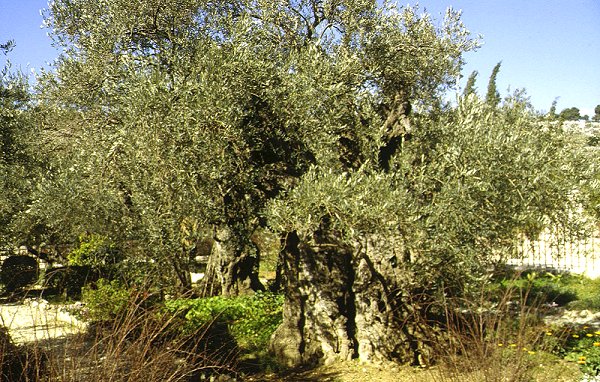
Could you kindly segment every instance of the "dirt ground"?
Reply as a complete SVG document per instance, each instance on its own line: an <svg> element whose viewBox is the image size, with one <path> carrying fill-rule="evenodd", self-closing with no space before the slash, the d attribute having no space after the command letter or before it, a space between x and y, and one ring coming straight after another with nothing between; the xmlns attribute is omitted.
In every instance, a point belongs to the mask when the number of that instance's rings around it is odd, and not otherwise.
<svg viewBox="0 0 600 382"><path fill-rule="evenodd" d="M7 327L14 342L18 344L37 342L43 340L63 337L67 335L79 333L86 327L75 318L66 312L63 307L50 304L43 300L27 299L22 302L8 303L4 303L0 305L0 325Z"/></svg>
<svg viewBox="0 0 600 382"><path fill-rule="evenodd" d="M269 382L479 382L483 381L494 382L512 381L510 377L502 375L502 371L484 372L479 371L466 372L462 370L450 370L443 367L419 368L391 364L383 366L361 364L357 361L348 361L304 371L297 371L286 374L256 376L244 380L256 382L260 381ZM559 363L552 365L544 365L527 381L536 382L575 382L581 380L581 374L576 364Z"/></svg>
<svg viewBox="0 0 600 382"><path fill-rule="evenodd" d="M434 381L433 376L430 371L417 369L409 367L393 366L386 367L373 365L365 365L352 361L340 362L332 365L319 367L315 369L285 373L278 375L273 374L260 376L250 377L248 381L266 381L281 382L285 381L294 382L391 382L409 382ZM425 378L428 376L432 378Z"/></svg>

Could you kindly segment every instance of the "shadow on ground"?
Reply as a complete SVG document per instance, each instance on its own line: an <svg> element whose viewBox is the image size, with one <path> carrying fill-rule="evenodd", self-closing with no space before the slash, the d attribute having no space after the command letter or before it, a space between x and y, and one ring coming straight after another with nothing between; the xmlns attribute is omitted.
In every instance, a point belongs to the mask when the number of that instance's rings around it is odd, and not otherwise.
<svg viewBox="0 0 600 382"><path fill-rule="evenodd" d="M324 370L318 368L316 369L296 369L276 374L260 375L249 376L243 381L261 382L261 381L268 382L332 382L340 380L340 372Z"/></svg>

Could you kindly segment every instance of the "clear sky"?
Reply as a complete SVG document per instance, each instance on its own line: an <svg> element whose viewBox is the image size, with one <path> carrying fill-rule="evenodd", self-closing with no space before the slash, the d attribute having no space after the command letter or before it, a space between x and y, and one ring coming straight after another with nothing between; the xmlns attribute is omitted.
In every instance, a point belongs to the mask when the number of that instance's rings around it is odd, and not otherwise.
<svg viewBox="0 0 600 382"><path fill-rule="evenodd" d="M570 107L579 107L581 115L588 114L591 118L595 106L600 104L600 0L421 0L420 5L436 18L449 7L463 11L462 19L466 27L473 33L482 35L484 44L478 51L464 55L467 63L463 70L465 80L474 69L478 71L478 90L485 94L489 77L494 66L501 60L502 64L497 79L497 86L502 95L506 95L508 89L525 88L535 108L539 110L549 110L553 100L558 97L557 111Z"/></svg>
<svg viewBox="0 0 600 382"><path fill-rule="evenodd" d="M525 88L535 108L548 111L553 100L558 97L557 110L577 106L583 114L593 115L593 108L600 103L600 0L421 0L419 4L440 21L445 8L462 9L464 23L471 32L482 35L484 44L477 52L465 55L467 62L463 72L465 78L474 70L479 71L478 86L481 93L485 93L488 78L496 62L502 61L502 66L496 83L502 95L506 95L508 89ZM57 56L45 29L41 29L42 19L40 9L47 7L47 0L0 0L0 43L13 38L18 46L8 56L15 66L27 71L44 67ZM6 58L0 55L0 68ZM400 5L414 2L399 1Z"/></svg>

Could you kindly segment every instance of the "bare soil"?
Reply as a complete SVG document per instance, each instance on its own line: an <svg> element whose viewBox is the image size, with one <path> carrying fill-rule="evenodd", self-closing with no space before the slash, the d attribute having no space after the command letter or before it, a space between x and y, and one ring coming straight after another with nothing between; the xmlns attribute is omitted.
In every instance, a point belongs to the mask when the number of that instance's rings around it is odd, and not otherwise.
<svg viewBox="0 0 600 382"><path fill-rule="evenodd" d="M382 366L363 364L353 361L341 362L308 370L297 370L286 373L265 375L248 378L249 381L266 381L281 382L285 381L296 382L354 382L358 381L367 382L385 382L432 381L435 379L426 379L432 376L431 372L427 370L395 365L386 367Z"/></svg>
<svg viewBox="0 0 600 382"><path fill-rule="evenodd" d="M4 325L8 329L13 341L18 344L37 342L44 340L64 337L68 335L80 333L85 329L85 325L67 312L64 306L50 304L44 300L28 299L21 302L7 303L0 305L0 325Z"/></svg>
<svg viewBox="0 0 600 382"><path fill-rule="evenodd" d="M514 380L507 375L503 376L502 370L493 369L485 371L465 371L453 366L447 367L439 366L428 368L418 368L393 364L387 365L372 365L362 364L357 361L348 361L304 371L298 370L289 373L264 375L249 378L248 381L283 382L477 382L486 381L501 382ZM575 382L581 380L581 373L576 365L563 362L553 364L541 365L532 378L527 380L533 382Z"/></svg>

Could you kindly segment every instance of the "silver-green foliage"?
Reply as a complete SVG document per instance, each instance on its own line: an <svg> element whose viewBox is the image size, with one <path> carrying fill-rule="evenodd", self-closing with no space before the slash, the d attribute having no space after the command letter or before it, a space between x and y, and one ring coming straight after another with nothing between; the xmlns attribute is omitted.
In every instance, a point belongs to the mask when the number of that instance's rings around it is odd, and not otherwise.
<svg viewBox="0 0 600 382"><path fill-rule="evenodd" d="M30 100L29 87L26 77L20 72L14 70L8 60L6 65L0 69L0 245L9 245L20 244L14 240L19 235L16 215L26 210L35 186L35 177L39 175L40 163L34 152L32 152L28 143L33 139L32 106ZM0 50L10 50L12 42L0 46Z"/></svg>
<svg viewBox="0 0 600 382"><path fill-rule="evenodd" d="M53 2L48 20L57 41L67 49L57 64L57 72L39 79L40 145L49 147L50 169L42 180L29 214L69 241L87 231L110 237L117 242L141 246L141 252L162 264L182 262L193 243L213 226L228 225L246 240L265 215L274 230L296 231L308 238L327 216L334 230L351 243L369 235L401 236L416 263L441 271L440 263L475 268L507 250L516 233L537 231L550 221L563 221L570 216L579 178L587 176L576 155L577 151L559 128L543 125L518 96L488 105L474 96L463 98L453 110L438 108L443 91L454 84L462 63L462 53L478 46L461 23L458 13L449 12L440 28L416 7L395 8L370 1L335 2L305 1L276 4L267 1L212 4L195 1L144 3L78 0ZM395 101L410 101L418 112L411 121L412 129L391 163L391 171L382 171L377 154L384 143L382 127Z"/></svg>
<svg viewBox="0 0 600 382"><path fill-rule="evenodd" d="M509 97L500 108L491 107L474 95L460 99L457 106L438 115L417 115L414 119L414 129L411 139L405 142L395 158L393 172L385 173L368 163L356 171L343 171L315 166L304 175L296 187L284 196L272 202L268 211L272 227L279 230L296 231L306 239L319 229L325 216L330 220L330 227L349 243L357 243L371 236L400 238L410 257L410 267L424 276L422 281L442 281L447 285L461 284L482 270L512 254L515 239L522 233L536 237L546 226L557 225L578 231L582 226L580 188L589 181L592 169L579 140L556 126L541 121L522 99Z"/></svg>
<svg viewBox="0 0 600 382"><path fill-rule="evenodd" d="M315 0L283 3L239 1L226 3L209 3L191 0L150 2L67 0L52 2L46 21L57 43L65 49L53 73L45 73L39 80L39 147L46 147L51 166L40 182L37 196L29 210L30 222L41 221L62 241L72 241L84 231L103 235L130 247L135 246L160 264L184 262L190 245L213 226L229 225L246 241L260 220L266 202L282 192L290 191L303 173L337 177L344 171L340 156L345 156L340 137L350 140L357 155L351 167L375 168L382 135L381 127L394 101L408 99L425 108L435 106L443 90L454 83L462 63L461 54L478 46L461 23L459 13L449 12L440 27L416 7L399 9L367 0L336 2ZM371 182L389 182L388 176L369 172L357 184L372 189Z"/></svg>

